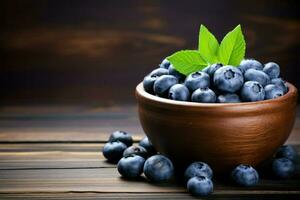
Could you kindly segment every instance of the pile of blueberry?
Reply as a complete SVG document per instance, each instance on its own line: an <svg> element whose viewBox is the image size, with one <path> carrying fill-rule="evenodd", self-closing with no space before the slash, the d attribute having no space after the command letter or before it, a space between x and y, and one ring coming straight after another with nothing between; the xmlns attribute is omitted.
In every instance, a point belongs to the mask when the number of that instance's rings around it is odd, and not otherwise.
<svg viewBox="0 0 300 200"><path fill-rule="evenodd" d="M277 98L287 93L288 89L286 82L280 77L280 69L279 65L273 62L269 62L264 65L258 61L253 59L243 59L238 67L230 66L224 66L221 64L213 64L206 67L201 71L194 72L186 76L178 72L169 61L165 59L160 65L160 67L154 70L144 78L143 82L144 90L152 94L162 97L180 101L188 101L206 103L226 103L247 102L251 102Z"/></svg>
<svg viewBox="0 0 300 200"><path fill-rule="evenodd" d="M123 131L114 131L111 135L108 142L103 146L103 156L110 162L117 163L117 168L122 177L129 179L139 178L143 173L149 181L157 183L169 181L174 175L174 167L170 159L163 155L158 153L153 146L150 140L146 137L140 141L138 145L133 145L133 140L131 134ZM198 161L190 164L186 169L184 173L184 178L188 192L195 196L207 196L213 192L213 181L212 183L213 172L209 165L203 162ZM290 145L281 146L272 160L271 166L268 166L274 176L281 179L289 178L295 173L295 166L293 162L295 161L297 154L296 150ZM257 171L249 165L241 164L232 170L231 175L232 181L238 185L247 187L256 185L259 181L259 176Z"/></svg>

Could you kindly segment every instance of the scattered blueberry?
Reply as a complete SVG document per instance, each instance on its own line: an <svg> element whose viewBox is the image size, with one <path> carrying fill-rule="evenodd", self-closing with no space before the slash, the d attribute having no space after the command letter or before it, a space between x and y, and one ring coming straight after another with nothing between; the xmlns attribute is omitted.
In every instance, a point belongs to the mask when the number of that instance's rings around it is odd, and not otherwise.
<svg viewBox="0 0 300 200"><path fill-rule="evenodd" d="M217 70L223 66L221 63L217 63L210 65L204 68L202 71L206 73L211 77L213 77L214 74L216 70Z"/></svg>
<svg viewBox="0 0 300 200"><path fill-rule="evenodd" d="M239 185L244 186L252 186L257 184L259 180L259 176L257 172L254 168L249 165L245 165L241 164L242 165L239 165L232 171L231 176L232 180Z"/></svg>
<svg viewBox="0 0 300 200"><path fill-rule="evenodd" d="M210 85L210 78L208 74L204 72L199 71L197 72L192 73L186 78L184 83L187 88L192 92L199 88L208 88Z"/></svg>
<svg viewBox="0 0 300 200"><path fill-rule="evenodd" d="M159 64L160 68L168 69L171 63L166 59L164 59L160 65Z"/></svg>
<svg viewBox="0 0 300 200"><path fill-rule="evenodd" d="M280 78L274 78L276 79L271 79L271 84L277 85L279 87L283 90L284 94L287 93L288 89L287 85L286 85L285 81L284 81Z"/></svg>
<svg viewBox="0 0 300 200"><path fill-rule="evenodd" d="M244 82L244 78L243 75L240 70L239 71L236 67L230 66L224 66L215 71L213 79L214 85L215 87L221 91L226 92L233 93L239 90L242 86Z"/></svg>
<svg viewBox="0 0 300 200"><path fill-rule="evenodd" d="M265 92L263 86L259 83L255 81L249 81L245 82L241 90L241 98L242 100L247 102L248 101L252 102L255 101L259 101L264 100L265 96Z"/></svg>
<svg viewBox="0 0 300 200"><path fill-rule="evenodd" d="M132 155L138 155L142 157L146 158L148 154L146 149L144 147L140 146L131 146L127 148L123 153L123 157L126 157Z"/></svg>
<svg viewBox="0 0 300 200"><path fill-rule="evenodd" d="M203 162L195 162L191 164L190 164L185 171L184 176L184 177L186 181L193 177L198 176L203 176L208 178L211 179L213 175L213 171L212 170L209 166L209 165Z"/></svg>
<svg viewBox="0 0 300 200"><path fill-rule="evenodd" d="M272 169L273 173L276 177L284 179L289 178L293 175L295 171L295 167L292 161L286 158L277 158L279 159L275 159L272 164Z"/></svg>
<svg viewBox="0 0 300 200"><path fill-rule="evenodd" d="M188 101L190 97L190 93L188 89L185 85L180 84L176 84L172 86L169 91L168 98L173 100L184 101Z"/></svg>
<svg viewBox="0 0 300 200"><path fill-rule="evenodd" d="M183 81L185 79L185 75L182 74L175 69L172 64L171 64L168 69L169 76L170 75L171 75L175 76L178 80L179 81Z"/></svg>
<svg viewBox="0 0 300 200"><path fill-rule="evenodd" d="M273 84L268 84L270 85L266 85L264 89L265 91L265 99L273 99L284 95L284 93L281 88Z"/></svg>
<svg viewBox="0 0 300 200"><path fill-rule="evenodd" d="M174 76L170 75L161 75L154 83L154 87L153 85L154 91L157 95L162 97L167 95L170 88L171 87L176 84L178 83L178 79Z"/></svg>
<svg viewBox="0 0 300 200"><path fill-rule="evenodd" d="M116 141L120 141L124 143L128 147L132 145L133 143L133 139L131 135L131 134L128 133L124 131L116 131L114 132L110 135L109 140L111 142Z"/></svg>
<svg viewBox="0 0 300 200"><path fill-rule="evenodd" d="M278 64L273 62L268 62L270 63L266 63L263 69L263 70L271 79L278 78L280 74L280 68Z"/></svg>
<svg viewBox="0 0 300 200"><path fill-rule="evenodd" d="M105 158L110 162L115 163L119 161L122 158L124 150L128 147L123 143L119 141L112 141L114 142L109 142L104 145L102 152Z"/></svg>
<svg viewBox="0 0 300 200"><path fill-rule="evenodd" d="M220 103L236 103L241 102L239 96L237 94L231 93L226 93L228 94L223 94L218 96L217 98L217 102Z"/></svg>
<svg viewBox="0 0 300 200"><path fill-rule="evenodd" d="M258 82L263 86L265 86L270 83L270 79L268 75L262 71L254 69L248 69L244 74L245 81L254 81Z"/></svg>
<svg viewBox="0 0 300 200"><path fill-rule="evenodd" d="M187 188L190 193L194 196L206 196L212 193L213 191L213 185L212 181L208 178L204 176L196 176L188 180L187 184Z"/></svg>
<svg viewBox="0 0 300 200"><path fill-rule="evenodd" d="M156 182L163 182L168 180L173 176L174 172L174 168L172 162L166 157L162 155L154 155L147 159L144 165L144 173L147 178L151 181Z"/></svg>
<svg viewBox="0 0 300 200"><path fill-rule="evenodd" d="M119 161L117 165L118 172L124 177L127 178L135 178L139 177L142 173L143 172L143 168L145 161L146 160L142 157L137 155L130 155L125 157L124 157L120 160Z"/></svg>
<svg viewBox="0 0 300 200"><path fill-rule="evenodd" d="M289 145L284 145L280 147L277 152L276 155L277 158L286 158L292 161L296 161L295 160L297 156L297 152L295 148L293 146Z"/></svg>
<svg viewBox="0 0 300 200"><path fill-rule="evenodd" d="M216 102L216 95L211 89L207 88L200 88L196 90L192 93L191 100L194 102L209 103L213 103Z"/></svg>
<svg viewBox="0 0 300 200"><path fill-rule="evenodd" d="M249 69L263 70L263 66L259 61L252 59L245 59L243 60L242 60L238 68L240 69L242 73L244 73Z"/></svg>
<svg viewBox="0 0 300 200"><path fill-rule="evenodd" d="M150 156L156 154L157 152L155 148L151 142L148 137L144 137L139 143L139 146L144 147L146 150L148 154L148 156Z"/></svg>

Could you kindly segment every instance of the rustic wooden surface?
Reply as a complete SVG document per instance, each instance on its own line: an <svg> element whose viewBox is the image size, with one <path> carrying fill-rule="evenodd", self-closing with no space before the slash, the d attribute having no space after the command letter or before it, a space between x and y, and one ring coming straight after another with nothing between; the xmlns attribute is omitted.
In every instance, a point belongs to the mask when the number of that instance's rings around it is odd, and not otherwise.
<svg viewBox="0 0 300 200"><path fill-rule="evenodd" d="M1 107L0 113L0 199L194 199L186 191L183 186L174 181L166 184L150 184L143 178L137 181L126 181L121 178L114 165L106 162L101 153L102 147L111 132L118 129L132 131L136 142L144 136L136 116L136 107L116 107L103 109L87 107ZM252 188L245 188L233 186L216 181L214 194L207 199L300 199L300 162L298 158L296 176L290 180L278 180L262 179L259 185ZM293 144L300 153L300 118L298 118L291 136L287 142Z"/></svg>

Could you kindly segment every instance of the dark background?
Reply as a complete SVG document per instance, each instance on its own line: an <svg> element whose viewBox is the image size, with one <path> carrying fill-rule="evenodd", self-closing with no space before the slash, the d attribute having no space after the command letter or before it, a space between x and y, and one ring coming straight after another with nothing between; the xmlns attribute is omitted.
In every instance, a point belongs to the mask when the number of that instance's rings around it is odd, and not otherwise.
<svg viewBox="0 0 300 200"><path fill-rule="evenodd" d="M299 87L300 83L299 75L300 31L299 8L297 0L273 1L259 0L201 1L197 0L187 1L179 1L169 0L161 1L123 0L73 1L61 0L28 0L24 1L9 0L0 2L1 31L0 36L0 105L31 104L42 104L67 105L88 104L105 106L135 103L134 92L135 86L142 80L143 76L158 65L163 58L180 49L195 49L197 44L199 24L203 23L221 40L225 33L241 23L247 42L247 57L254 57L262 62L273 61L278 62L282 69L282 76Z"/></svg>

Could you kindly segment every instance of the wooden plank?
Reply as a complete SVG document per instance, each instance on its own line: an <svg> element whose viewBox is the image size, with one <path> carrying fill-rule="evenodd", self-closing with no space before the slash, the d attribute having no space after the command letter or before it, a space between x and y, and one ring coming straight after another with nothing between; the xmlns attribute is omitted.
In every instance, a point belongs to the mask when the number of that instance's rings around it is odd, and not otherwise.
<svg viewBox="0 0 300 200"><path fill-rule="evenodd" d="M159 200L163 199L170 200L184 200L197 199L193 197L186 193L150 193L102 193L80 192L81 193L73 192L69 192L67 193L30 193L4 194L0 194L0 199L15 200L20 200L18 199L27 200L43 199L56 200L63 200L67 199L78 200L87 199L91 200L106 199L115 200L124 199L128 200L129 199L155 199ZM258 191L251 191L241 192L241 194L237 194L232 191L215 191L211 196L204 198L207 199L230 200L241 200L239 199L248 200L255 200L259 199L270 200L280 200L284 199L295 200L299 200L300 195L298 191Z"/></svg>
<svg viewBox="0 0 300 200"><path fill-rule="evenodd" d="M80 192L104 192L108 193L119 192L136 192L140 193L149 192L161 193L178 192L185 192L184 187L174 182L163 184L150 184L143 178L133 181L123 180L118 173L116 168L97 168L95 169L55 169L41 170L37 169L33 170L0 170L0 193L48 192L69 192L73 191ZM236 193L240 193L254 191L300 191L300 179L280 180L282 181L266 180L262 179L257 186L250 188L246 188L230 186L217 182L215 182L215 191L236 191Z"/></svg>
<svg viewBox="0 0 300 200"><path fill-rule="evenodd" d="M0 142L105 142L113 131L118 130L123 130L132 133L135 141L140 140L144 135L143 131L139 122L135 106L123 106L125 107L100 108L94 107L61 107L61 109L58 107L27 107L4 107L0 108ZM290 137L287 143L295 144L300 143L300 117L298 117Z"/></svg>

